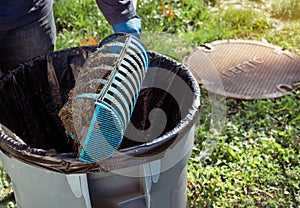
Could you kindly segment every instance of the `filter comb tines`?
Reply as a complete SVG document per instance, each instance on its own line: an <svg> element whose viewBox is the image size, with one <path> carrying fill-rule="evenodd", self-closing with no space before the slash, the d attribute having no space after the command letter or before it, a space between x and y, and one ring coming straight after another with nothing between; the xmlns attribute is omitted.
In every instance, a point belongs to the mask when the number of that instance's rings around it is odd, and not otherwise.
<svg viewBox="0 0 300 208"><path fill-rule="evenodd" d="M126 127L130 120L131 115L138 96L138 94L148 66L148 54L143 44L134 36L126 34L114 34L104 39L101 42L95 54L92 54L92 59L86 64L82 73L76 80L76 84L74 88L73 105L83 100L88 100L93 104L84 108L80 111L81 122L77 122L75 127L77 138L81 146L79 149L79 160L86 162L93 162L102 160L113 156L121 144ZM103 86L98 94L96 94L97 90L94 86ZM84 83L80 81L81 76Z"/></svg>

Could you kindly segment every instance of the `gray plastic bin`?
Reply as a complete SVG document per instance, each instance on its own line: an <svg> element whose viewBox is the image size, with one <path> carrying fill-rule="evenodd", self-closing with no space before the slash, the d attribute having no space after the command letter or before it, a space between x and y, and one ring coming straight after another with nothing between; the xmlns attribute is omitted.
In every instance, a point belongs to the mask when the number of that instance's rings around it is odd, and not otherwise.
<svg viewBox="0 0 300 208"><path fill-rule="evenodd" d="M84 64L88 55L94 51L97 47L76 47L39 56L27 63L20 66L2 78L0 84L0 158L13 183L15 198L19 208L64 207L81 208L85 207L108 208L112 207L129 208L140 208L144 207L159 208L181 208L186 207L187 199L187 163L192 150L194 139L194 126L198 114L200 93L198 84L190 72L184 66L165 56L154 52L149 52L150 60L150 65L131 120L132 126L128 127L121 146L117 153L112 157L99 162L86 163L78 160L76 149L76 145L72 139L65 135L63 126L58 116L58 112L68 98L68 94L76 82L76 77Z"/></svg>

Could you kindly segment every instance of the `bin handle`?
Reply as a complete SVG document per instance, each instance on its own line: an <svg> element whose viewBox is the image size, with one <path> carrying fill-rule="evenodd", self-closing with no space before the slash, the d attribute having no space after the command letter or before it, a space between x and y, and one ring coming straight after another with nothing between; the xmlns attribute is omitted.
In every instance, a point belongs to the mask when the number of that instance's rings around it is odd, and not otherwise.
<svg viewBox="0 0 300 208"><path fill-rule="evenodd" d="M85 201L86 207L87 208L91 208L91 204L90 199L88 185L87 178L86 174L74 174L70 175L66 175L67 181L72 191L76 198L80 198L83 197Z"/></svg>
<svg viewBox="0 0 300 208"><path fill-rule="evenodd" d="M145 194L145 199L147 206L147 208L150 208L151 206L151 191L152 183L157 183L159 179L161 166L161 160L157 160L144 164L143 165L143 172L145 180L143 184L144 185L143 187Z"/></svg>

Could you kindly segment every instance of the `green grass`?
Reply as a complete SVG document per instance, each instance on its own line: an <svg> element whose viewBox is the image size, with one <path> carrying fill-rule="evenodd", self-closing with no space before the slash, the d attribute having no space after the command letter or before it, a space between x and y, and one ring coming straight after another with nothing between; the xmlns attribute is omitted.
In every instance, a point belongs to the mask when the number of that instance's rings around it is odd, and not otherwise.
<svg viewBox="0 0 300 208"><path fill-rule="evenodd" d="M216 135L211 130L212 101L210 95L202 89L201 105L198 127L196 133L194 149L188 164L188 200L191 207L290 207L295 208L300 207L300 94L299 87L290 95L275 99L248 101L226 100L226 119L222 131ZM265 0L239 1L235 3L217 0L206 1L202 0L186 0L158 1L140 0L137 10L143 21L143 34L142 38L150 49L171 56L180 62L185 53L195 46L216 40L227 39L263 40L300 54L300 39L299 0L273 0L272 2ZM98 9L94 0L77 1L65 0L57 0L54 4L56 23L58 32L56 50L79 46L81 39L88 39L89 35L99 40L113 32ZM11 185L5 172L1 167L0 172L0 193L0 200L6 196ZM9 201L8 207L13 207L13 201Z"/></svg>
<svg viewBox="0 0 300 208"><path fill-rule="evenodd" d="M300 100L300 91L296 90L294 96L286 96L282 98L264 100L248 101L238 101L227 98L227 115L226 124L221 135L211 135L209 130L210 120L209 116L210 109L206 110L209 103L209 98L207 94L203 92L202 108L204 112L200 118L201 126L197 132L196 143L192 157L189 162L189 197L192 207L296 207L300 206L300 126L300 112L299 108ZM216 144L210 154L200 157L202 151L210 145L212 138Z"/></svg>
<svg viewBox="0 0 300 208"><path fill-rule="evenodd" d="M7 207L12 208L16 205L15 204L12 198L12 185L8 175L7 174L4 169L1 162L0 163L0 208L2 204L6 204Z"/></svg>
<svg viewBox="0 0 300 208"><path fill-rule="evenodd" d="M271 12L271 13L274 17L279 18L285 20L296 20L300 18L300 1L298 0L291 0L287 1L283 0L277 0L273 5L272 3Z"/></svg>
<svg viewBox="0 0 300 208"><path fill-rule="evenodd" d="M96 1L92 0L79 0L75 2L67 0L59 0L54 2L54 15L56 20L57 36L56 50L59 50L67 48L74 47L80 45L80 39L86 39L87 41L89 35L93 37L97 40L102 38L112 33L112 29L108 24L106 20L96 5Z"/></svg>

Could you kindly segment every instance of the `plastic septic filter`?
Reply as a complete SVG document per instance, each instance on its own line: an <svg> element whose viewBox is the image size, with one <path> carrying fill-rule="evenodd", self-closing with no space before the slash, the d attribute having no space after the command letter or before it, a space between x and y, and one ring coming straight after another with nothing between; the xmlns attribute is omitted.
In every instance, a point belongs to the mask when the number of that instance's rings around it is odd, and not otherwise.
<svg viewBox="0 0 300 208"><path fill-rule="evenodd" d="M98 51L98 56L102 57L99 65L91 68L101 70L111 71L107 79L100 81L104 84L99 94L86 93L78 95L76 98L92 97L96 99L94 112L92 117L86 134L81 142L81 147L79 158L81 161L90 162L99 161L112 156L121 144L126 127L130 120L143 80L145 76L149 61L148 54L146 49L139 39L134 36L126 34L114 34L101 41Z"/></svg>

